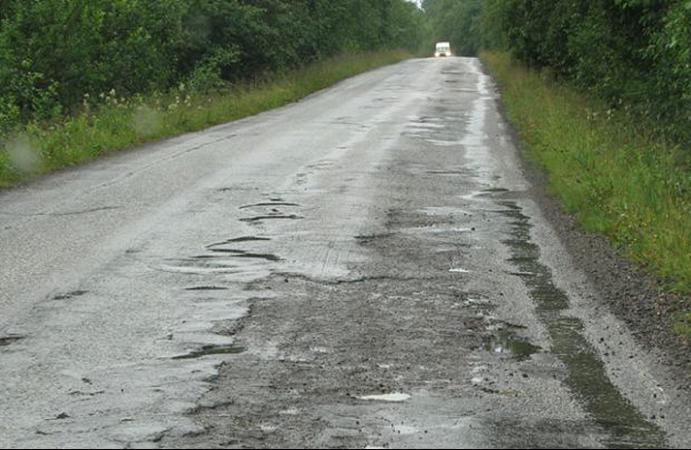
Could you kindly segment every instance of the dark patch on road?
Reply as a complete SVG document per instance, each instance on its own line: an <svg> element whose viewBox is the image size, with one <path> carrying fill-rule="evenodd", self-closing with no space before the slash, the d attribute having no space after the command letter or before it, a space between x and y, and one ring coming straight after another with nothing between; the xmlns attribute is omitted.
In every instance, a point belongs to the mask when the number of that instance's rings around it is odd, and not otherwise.
<svg viewBox="0 0 691 450"><path fill-rule="evenodd" d="M267 220L285 219L294 220L299 220L305 218L297 215L288 215L276 214L274 215L265 215L239 219L238 221L251 223L256 222Z"/></svg>
<svg viewBox="0 0 691 450"><path fill-rule="evenodd" d="M395 234L388 232L382 233L377 233L365 235L359 235L353 236L361 245L369 243L376 240L385 239L395 236Z"/></svg>
<svg viewBox="0 0 691 450"><path fill-rule="evenodd" d="M224 241L212 244L206 246L206 248L211 248L225 245L234 243L249 242L253 242L270 241L271 239L269 238L253 236L244 236L242 237L234 238Z"/></svg>
<svg viewBox="0 0 691 450"><path fill-rule="evenodd" d="M248 252L243 250L227 249L212 249L211 252L222 253L231 253L226 257L237 258L245 258L262 259L274 262L281 261L283 259L271 253L256 253Z"/></svg>
<svg viewBox="0 0 691 450"><path fill-rule="evenodd" d="M302 206L296 203L286 202L261 202L263 203L250 204L239 207L239 209L247 209L255 207L265 207L278 206L297 207Z"/></svg>
<svg viewBox="0 0 691 450"><path fill-rule="evenodd" d="M76 291L72 291L65 294L60 294L53 297L53 300L66 300L81 296L82 296L88 293L88 291L84 290L74 290Z"/></svg>
<svg viewBox="0 0 691 450"><path fill-rule="evenodd" d="M191 291L205 291L224 290L228 290L228 288L227 287L215 286L198 286L194 287L187 288L184 290Z"/></svg>
<svg viewBox="0 0 691 450"><path fill-rule="evenodd" d="M519 338L512 333L505 331L501 331L494 335L487 337L483 345L484 350L494 354L508 354L519 360L525 360L529 358L534 354L543 351L541 347L532 344L526 340Z"/></svg>
<svg viewBox="0 0 691 450"><path fill-rule="evenodd" d="M654 424L645 419L642 415L621 393L612 383L607 374L604 364L596 351L587 340L583 333L584 326L580 319L563 315L569 308L569 300L566 293L554 285L550 269L539 261L540 250L538 246L531 241L530 232L532 225L529 217L523 214L521 208L514 202L504 201L499 203L507 209L502 213L512 220L512 238L502 241L509 247L512 256L509 260L520 270L516 275L521 277L529 290L529 294L536 304L536 314L545 325L552 340L552 352L567 366L568 374L565 381L579 398L598 424L604 428L609 434L606 445L618 448L661 448L666 446L665 434Z"/></svg>
<svg viewBox="0 0 691 450"><path fill-rule="evenodd" d="M232 354L238 354L247 350L243 347L232 345L204 345L201 349L191 352L187 354L173 357L174 360L193 359L199 358L205 356L213 355Z"/></svg>
<svg viewBox="0 0 691 450"><path fill-rule="evenodd" d="M25 338L25 336L17 335L10 335L6 336L0 336L0 347L5 347L17 342Z"/></svg>

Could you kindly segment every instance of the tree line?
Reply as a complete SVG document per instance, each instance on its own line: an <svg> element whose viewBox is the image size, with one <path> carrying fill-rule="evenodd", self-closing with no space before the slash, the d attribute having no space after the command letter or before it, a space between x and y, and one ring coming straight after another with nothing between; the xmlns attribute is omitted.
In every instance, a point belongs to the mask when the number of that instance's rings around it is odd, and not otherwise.
<svg viewBox="0 0 691 450"><path fill-rule="evenodd" d="M340 52L377 50L391 48L417 48L421 39L424 19L421 10L404 0L34 0L1 0L0 5L0 133L19 122L46 120L67 114L102 95L130 96L169 89L182 83L199 90L215 89L237 81L261 78L268 74L292 69Z"/></svg>
<svg viewBox="0 0 691 450"><path fill-rule="evenodd" d="M615 108L626 109L653 127L659 134L687 144L691 141L691 0L424 0L423 5L436 39L448 38L459 54L473 55L481 48L497 48L509 50L514 58L536 69L547 70L556 78L574 84L595 94Z"/></svg>

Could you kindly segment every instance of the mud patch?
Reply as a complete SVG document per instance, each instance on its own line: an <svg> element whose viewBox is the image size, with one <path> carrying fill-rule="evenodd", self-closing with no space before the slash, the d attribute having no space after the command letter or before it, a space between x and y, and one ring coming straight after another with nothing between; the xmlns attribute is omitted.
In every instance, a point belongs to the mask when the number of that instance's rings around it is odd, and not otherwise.
<svg viewBox="0 0 691 450"><path fill-rule="evenodd" d="M609 436L603 440L608 447L625 448L660 448L666 446L666 440L663 432L654 424L646 420L638 410L621 394L608 377L603 363L597 353L584 336L583 331L584 326L580 319L563 315L569 309L569 299L565 292L554 285L550 269L541 263L539 247L531 241L530 232L532 225L529 218L515 202L503 201L498 204L506 208L502 213L511 219L512 231L512 238L504 241L511 253L509 260L518 270L515 275L521 277L536 305L536 313L547 329L552 341L551 351L567 366L567 377L565 382L577 396L598 425L604 429Z"/></svg>

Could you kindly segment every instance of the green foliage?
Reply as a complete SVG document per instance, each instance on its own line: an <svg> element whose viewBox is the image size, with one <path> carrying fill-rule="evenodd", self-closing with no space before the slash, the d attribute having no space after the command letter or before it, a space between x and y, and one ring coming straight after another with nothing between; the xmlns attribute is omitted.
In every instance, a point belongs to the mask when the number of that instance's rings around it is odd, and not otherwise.
<svg viewBox="0 0 691 450"><path fill-rule="evenodd" d="M496 47L504 46L509 49L514 57L532 67L547 69L559 79L565 80L600 97L612 108L625 111L633 117L644 122L644 126L658 135L688 146L691 141L691 0L685 0L487 0L482 8L485 42Z"/></svg>
<svg viewBox="0 0 691 450"><path fill-rule="evenodd" d="M431 41L435 42L442 41L449 41L455 53L464 56L474 56L481 47L482 35L481 12L482 0L424 0L422 5L430 23Z"/></svg>
<svg viewBox="0 0 691 450"><path fill-rule="evenodd" d="M691 0L426 0L422 3L428 19L431 40L450 40L458 54L474 55L479 48L507 49L518 60L534 68L545 69L558 79L595 94L606 102L610 108L624 111L660 137L688 146L691 141Z"/></svg>
<svg viewBox="0 0 691 450"><path fill-rule="evenodd" d="M590 99L572 88L566 87L512 62L506 53L483 53L482 58L499 80L509 119L516 127L530 157L544 167L549 177L550 188L560 197L566 208L573 212L587 229L605 234L627 251L631 257L668 280L671 288L687 294L691 292L691 178L688 173L691 156L680 147L661 142L645 132L630 115L611 109L603 101Z"/></svg>
<svg viewBox="0 0 691 450"><path fill-rule="evenodd" d="M94 158L111 151L241 118L294 101L345 78L379 66L400 61L408 57L409 53L398 51L382 51L340 55L313 63L303 68L278 74L260 81L246 81L237 83L232 87L214 88L215 92L202 92L185 83L180 84L166 93L122 98L114 89L100 96L98 105L92 108L88 103L79 113L44 123L31 122L16 130L4 143L4 151L0 151L0 187L12 185L36 174L43 173ZM195 79L205 83L214 81L217 73L207 77L200 72Z"/></svg>
<svg viewBox="0 0 691 450"><path fill-rule="evenodd" d="M65 114L76 114L87 106L96 107L105 94L113 90L121 97L167 91L183 83L202 91L213 91L244 80L264 78L270 74L293 69L346 50L373 50L397 48L415 48L422 29L423 14L412 4L403 0L208 0L1 0L0 5L0 134L18 125L34 121L57 120Z"/></svg>

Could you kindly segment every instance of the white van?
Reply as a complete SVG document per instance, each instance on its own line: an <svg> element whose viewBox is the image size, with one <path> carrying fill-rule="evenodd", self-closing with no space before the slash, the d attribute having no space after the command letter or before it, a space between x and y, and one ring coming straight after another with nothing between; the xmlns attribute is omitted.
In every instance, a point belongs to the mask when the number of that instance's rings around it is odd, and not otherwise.
<svg viewBox="0 0 691 450"><path fill-rule="evenodd" d="M439 42L436 44L436 48L435 57L448 57L452 56L452 55L449 42Z"/></svg>

